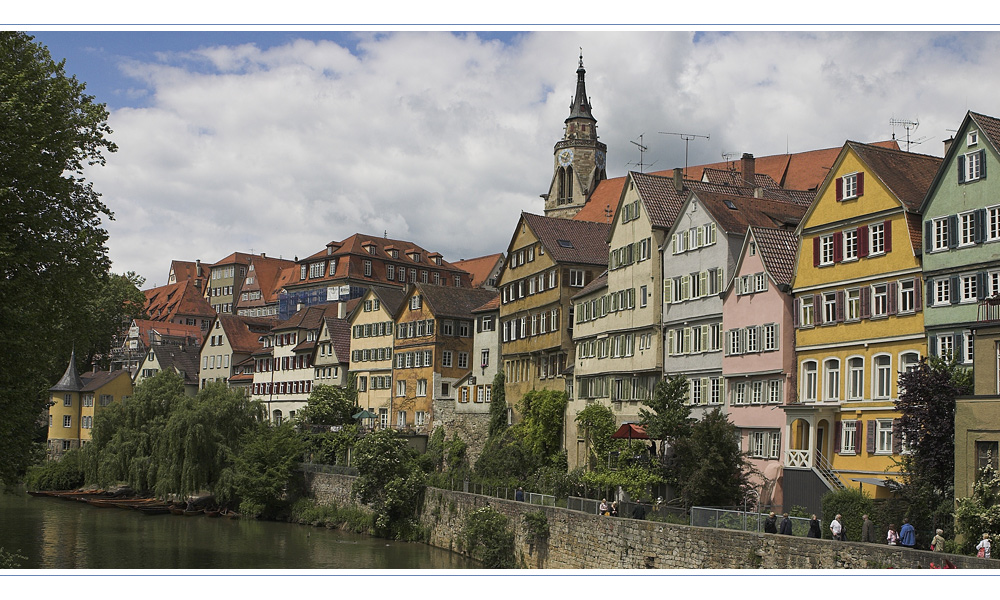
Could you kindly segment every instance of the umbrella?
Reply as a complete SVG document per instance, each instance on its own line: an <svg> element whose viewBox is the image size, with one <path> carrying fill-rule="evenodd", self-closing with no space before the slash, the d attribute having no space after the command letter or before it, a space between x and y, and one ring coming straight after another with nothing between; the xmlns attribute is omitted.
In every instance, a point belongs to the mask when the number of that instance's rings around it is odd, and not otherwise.
<svg viewBox="0 0 1000 600"><path fill-rule="evenodd" d="M375 419L377 415L371 412L364 408L363 410L353 415L352 418L357 419Z"/></svg>
<svg viewBox="0 0 1000 600"><path fill-rule="evenodd" d="M623 423L620 427L611 437L614 439L649 439L643 427L632 423Z"/></svg>

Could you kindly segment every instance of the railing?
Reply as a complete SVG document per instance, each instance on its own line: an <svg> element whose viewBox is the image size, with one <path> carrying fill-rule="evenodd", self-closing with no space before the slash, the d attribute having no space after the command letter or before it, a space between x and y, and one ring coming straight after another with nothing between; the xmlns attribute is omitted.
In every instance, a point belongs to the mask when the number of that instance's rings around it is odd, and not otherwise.
<svg viewBox="0 0 1000 600"><path fill-rule="evenodd" d="M690 525L694 526L719 528L737 530L763 532L764 524L767 514L754 512L746 512L737 510L707 507L692 507L690 511ZM792 535L805 537L809 529L811 519L796 517L789 517L792 524ZM779 516L776 522L776 527L780 527L781 517Z"/></svg>
<svg viewBox="0 0 1000 600"><path fill-rule="evenodd" d="M652 503L642 503L647 519L670 516L681 518L686 517L686 512L683 508ZM567 509L590 514L599 514L600 501L588 498L569 496L567 500ZM618 511L618 516L622 518L633 518L635 508L641 503L627 502L619 502Z"/></svg>
<svg viewBox="0 0 1000 600"><path fill-rule="evenodd" d="M812 453L810 450L788 449L785 456L785 467L800 468L811 468L812 464Z"/></svg>
<svg viewBox="0 0 1000 600"><path fill-rule="evenodd" d="M980 323L1000 321L1000 296L996 296L986 299L980 300L978 307L978 317L977 321Z"/></svg>
<svg viewBox="0 0 1000 600"><path fill-rule="evenodd" d="M817 453L815 470L827 484L828 487L833 491L846 489L844 485L837 473L822 453Z"/></svg>

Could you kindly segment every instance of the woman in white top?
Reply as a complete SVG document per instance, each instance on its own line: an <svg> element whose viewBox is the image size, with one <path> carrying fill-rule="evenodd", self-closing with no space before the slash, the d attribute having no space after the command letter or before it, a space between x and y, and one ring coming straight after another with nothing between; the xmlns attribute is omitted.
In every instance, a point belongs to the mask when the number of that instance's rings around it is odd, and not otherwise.
<svg viewBox="0 0 1000 600"><path fill-rule="evenodd" d="M890 524L887 534L887 544L895 546L899 544L899 537L895 529L895 524Z"/></svg>
<svg viewBox="0 0 1000 600"><path fill-rule="evenodd" d="M983 533L983 539L976 545L977 551L977 556L985 558L990 558L991 543L990 542L988 533Z"/></svg>

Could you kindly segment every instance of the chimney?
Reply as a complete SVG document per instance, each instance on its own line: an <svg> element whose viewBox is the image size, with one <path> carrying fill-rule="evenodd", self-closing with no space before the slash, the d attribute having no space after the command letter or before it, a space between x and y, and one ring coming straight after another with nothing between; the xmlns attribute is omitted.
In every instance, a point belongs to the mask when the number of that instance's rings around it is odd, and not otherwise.
<svg viewBox="0 0 1000 600"><path fill-rule="evenodd" d="M343 319L345 318L344 314L346 306L346 302L338 302L337 307L337 319Z"/></svg>
<svg viewBox="0 0 1000 600"><path fill-rule="evenodd" d="M755 160L753 155L749 153L744 153L741 158L741 168L744 184L749 187L755 187Z"/></svg>
<svg viewBox="0 0 1000 600"><path fill-rule="evenodd" d="M684 188L683 181L683 170L680 168L674 168L673 173L674 189L678 192L682 192Z"/></svg>
<svg viewBox="0 0 1000 600"><path fill-rule="evenodd" d="M758 199L762 199L764 195L764 188L759 186L754 188L754 198Z"/></svg>
<svg viewBox="0 0 1000 600"><path fill-rule="evenodd" d="M948 139L944 140L944 154L946 155L950 149L955 140L954 136L950 136Z"/></svg>
<svg viewBox="0 0 1000 600"><path fill-rule="evenodd" d="M266 258L266 253L262 252L260 256L263 258Z"/></svg>

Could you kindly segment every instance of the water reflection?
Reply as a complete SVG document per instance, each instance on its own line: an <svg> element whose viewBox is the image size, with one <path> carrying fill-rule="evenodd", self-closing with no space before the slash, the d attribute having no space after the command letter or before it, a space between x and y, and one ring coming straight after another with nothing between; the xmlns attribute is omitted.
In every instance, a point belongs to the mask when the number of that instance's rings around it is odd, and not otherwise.
<svg viewBox="0 0 1000 600"><path fill-rule="evenodd" d="M94 569L448 569L474 568L478 566L459 555L422 544L395 542L333 530L281 523L167 515L146 516L137 511L94 507L84 503L52 498L35 498L22 494L0 494L0 546L28 557L25 568Z"/></svg>

